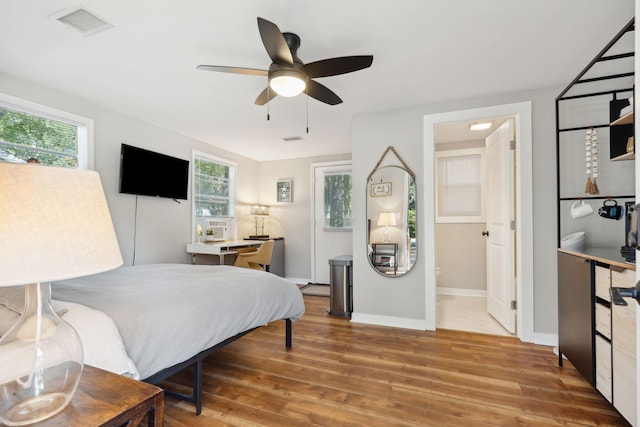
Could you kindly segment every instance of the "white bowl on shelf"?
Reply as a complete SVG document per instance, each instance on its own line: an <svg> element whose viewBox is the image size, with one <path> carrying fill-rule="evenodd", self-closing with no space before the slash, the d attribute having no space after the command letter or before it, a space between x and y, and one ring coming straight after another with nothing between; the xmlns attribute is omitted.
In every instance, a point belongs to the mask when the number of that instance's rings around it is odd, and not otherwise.
<svg viewBox="0 0 640 427"><path fill-rule="evenodd" d="M561 238L560 247L563 249L578 251L583 251L586 246L586 234L584 231L580 231L565 236Z"/></svg>

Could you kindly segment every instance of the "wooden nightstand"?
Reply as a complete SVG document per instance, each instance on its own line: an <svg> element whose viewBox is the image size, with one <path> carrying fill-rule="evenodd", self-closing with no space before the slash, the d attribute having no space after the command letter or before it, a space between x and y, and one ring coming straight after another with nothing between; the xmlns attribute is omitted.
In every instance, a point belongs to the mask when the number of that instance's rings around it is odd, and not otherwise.
<svg viewBox="0 0 640 427"><path fill-rule="evenodd" d="M86 365L85 364L78 387L69 405L60 413L36 425L41 426L76 427L105 426L114 427L119 426L135 427L148 415L148 427L161 427L163 423L164 401L163 390L159 387Z"/></svg>

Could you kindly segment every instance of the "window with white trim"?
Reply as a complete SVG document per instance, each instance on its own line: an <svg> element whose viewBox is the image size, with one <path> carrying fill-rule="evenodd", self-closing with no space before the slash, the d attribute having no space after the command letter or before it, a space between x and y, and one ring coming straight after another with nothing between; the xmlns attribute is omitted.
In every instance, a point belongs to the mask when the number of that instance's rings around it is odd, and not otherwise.
<svg viewBox="0 0 640 427"><path fill-rule="evenodd" d="M326 172L324 176L324 230L351 230L353 223L352 200L352 175L350 171L346 172L337 171L335 172Z"/></svg>
<svg viewBox="0 0 640 427"><path fill-rule="evenodd" d="M231 237L236 233L230 220L235 216L235 183L236 163L231 161L207 154L202 152L194 151L193 156L192 180L193 186L193 206L194 228L196 240L204 235L214 222L219 225L220 221L211 220L223 220ZM202 230L203 235L198 235L198 229Z"/></svg>
<svg viewBox="0 0 640 427"><path fill-rule="evenodd" d="M479 223L485 221L484 212L484 197L483 193L484 173L484 148L456 150L436 152L436 177L437 181L436 192L436 223Z"/></svg>
<svg viewBox="0 0 640 427"><path fill-rule="evenodd" d="M88 169L93 168L93 162L89 155L92 151L93 133L93 121L79 116L0 93L0 161L23 163L30 161L36 161L44 164L71 168Z"/></svg>

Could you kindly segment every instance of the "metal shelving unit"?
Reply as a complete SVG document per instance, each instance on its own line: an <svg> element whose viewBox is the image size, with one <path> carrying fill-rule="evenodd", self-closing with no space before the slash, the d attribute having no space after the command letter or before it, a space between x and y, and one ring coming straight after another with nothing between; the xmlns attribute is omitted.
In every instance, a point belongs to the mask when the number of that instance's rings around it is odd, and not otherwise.
<svg viewBox="0 0 640 427"><path fill-rule="evenodd" d="M559 248L562 234L561 225L561 202L579 200L633 199L635 194L608 194L604 195L574 194L563 196L561 177L562 160L561 155L561 134L582 131L589 129L605 129L610 132L610 139L618 137L612 134L621 131L633 134L633 113L617 118L622 107L618 108L624 101L620 96L633 94L634 90L633 82L634 72L633 62L634 50L615 52L620 49L619 43L624 36L636 29L633 18L573 80L556 98L555 102L556 124L556 151L557 203L557 243ZM604 96L610 96L610 116L597 123L587 123L577 126L562 126L561 104L565 102ZM634 158L634 153L627 153L607 160L625 160Z"/></svg>

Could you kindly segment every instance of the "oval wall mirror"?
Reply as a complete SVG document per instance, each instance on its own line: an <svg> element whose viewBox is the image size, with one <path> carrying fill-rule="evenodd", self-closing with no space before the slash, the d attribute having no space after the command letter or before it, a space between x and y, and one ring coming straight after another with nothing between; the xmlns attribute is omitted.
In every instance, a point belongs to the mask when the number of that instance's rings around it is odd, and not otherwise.
<svg viewBox="0 0 640 427"><path fill-rule="evenodd" d="M415 264L418 249L416 227L416 190L415 175L399 157L393 148L389 147L383 156L391 149L401 161L403 167L393 165L379 166L380 162L368 177L367 188L367 246L369 263L378 273L387 277L398 277L410 271Z"/></svg>

